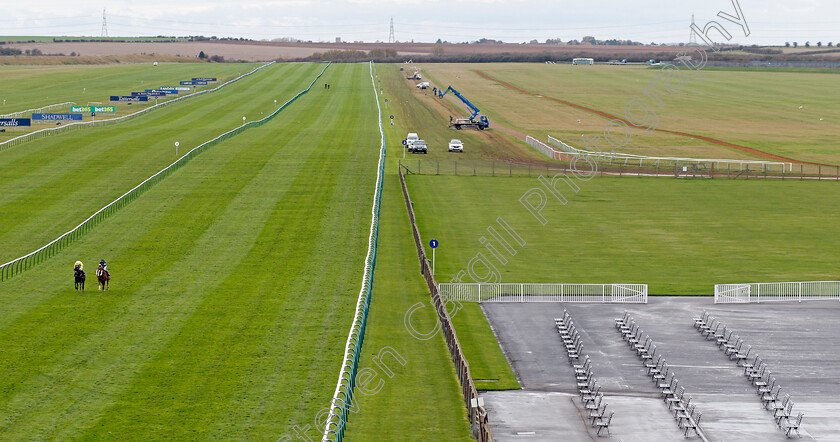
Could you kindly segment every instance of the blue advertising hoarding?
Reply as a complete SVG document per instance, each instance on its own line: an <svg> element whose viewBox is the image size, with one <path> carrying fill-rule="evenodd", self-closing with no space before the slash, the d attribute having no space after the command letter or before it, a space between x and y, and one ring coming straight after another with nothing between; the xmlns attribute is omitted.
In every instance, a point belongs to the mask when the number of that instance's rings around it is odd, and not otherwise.
<svg viewBox="0 0 840 442"><path fill-rule="evenodd" d="M150 93L158 93L166 95L169 94L174 94L179 92L171 90L153 89L146 89L145 92Z"/></svg>
<svg viewBox="0 0 840 442"><path fill-rule="evenodd" d="M200 77L198 78L192 78L192 82L193 81L214 82L217 81L217 78L204 77Z"/></svg>
<svg viewBox="0 0 840 442"><path fill-rule="evenodd" d="M183 85L206 85L208 84L207 81L181 81L180 84Z"/></svg>
<svg viewBox="0 0 840 442"><path fill-rule="evenodd" d="M161 90L166 91L170 91L170 90L178 92L179 91L188 91L191 89L187 87L162 87L158 89Z"/></svg>
<svg viewBox="0 0 840 442"><path fill-rule="evenodd" d="M5 118L0 120L0 127L14 127L31 126L31 119L27 118Z"/></svg>
<svg viewBox="0 0 840 442"><path fill-rule="evenodd" d="M80 114L76 114L68 113L64 114L60 113L32 113L32 120L39 120L62 121L71 121L69 120L81 121L84 117Z"/></svg>
<svg viewBox="0 0 840 442"><path fill-rule="evenodd" d="M146 96L111 96L109 101L130 102L135 102L148 101L148 97Z"/></svg>
<svg viewBox="0 0 840 442"><path fill-rule="evenodd" d="M132 96L137 97L157 97L166 96L167 94L161 91L152 92L148 91L144 92L132 92Z"/></svg>

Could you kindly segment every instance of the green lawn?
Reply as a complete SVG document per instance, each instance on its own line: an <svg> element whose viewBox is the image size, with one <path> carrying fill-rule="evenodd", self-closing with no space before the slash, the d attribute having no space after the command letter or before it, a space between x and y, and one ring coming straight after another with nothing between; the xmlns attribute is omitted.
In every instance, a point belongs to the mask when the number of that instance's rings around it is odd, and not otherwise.
<svg viewBox="0 0 840 442"><path fill-rule="evenodd" d="M248 131L205 152L46 263L0 286L0 411L0 435L9 440L58 439L276 439L298 425L310 424L332 395L363 269L379 142L367 65L334 65L322 78L335 86L328 92L316 87L270 123ZM254 87L269 99L289 80L300 91L322 66L305 66L271 70ZM113 276L111 292L97 293L91 269L100 258L108 259ZM73 292L69 269L77 258L88 264L88 291L83 295ZM214 111L220 106L207 103L189 114ZM242 93L239 98L256 106L255 98ZM97 186L83 179L79 186ZM72 181L59 189L73 189Z"/></svg>
<svg viewBox="0 0 840 442"><path fill-rule="evenodd" d="M552 135L578 147L584 147L581 135L602 137L607 118L552 101L512 90L478 75L479 71L532 93L566 101L623 118L625 107L636 97L642 97L656 115L658 128L706 136L794 159L832 164L840 164L840 154L835 141L840 134L840 102L836 86L836 75L824 73L771 71L712 70L702 71L703 81L689 72L681 89L678 77L674 81L672 94L665 89L666 77L650 89L662 102L661 108L644 91L664 70L630 66L583 66L516 63L491 63L487 64L431 64L423 66L425 73L442 86L453 85L495 121L544 140L546 135ZM701 158L748 158L747 154L701 141L660 132L644 134L642 129L634 129L628 144L614 150L636 154L682 156ZM602 139L599 145L605 152L614 148ZM616 129L615 138L622 139L621 131ZM641 118L642 111L637 108L634 114Z"/></svg>
<svg viewBox="0 0 840 442"><path fill-rule="evenodd" d="M836 220L840 215L840 187L837 182L758 180L678 180L670 178L637 178L597 177L587 182L577 181L581 191L576 195L560 181L556 187L570 201L564 206L550 195L542 214L547 222L544 227L518 200L528 191L542 184L535 178L427 176L411 175L408 182L423 237L435 237L441 244L437 251L438 281L450 281L478 252L492 256L478 240L500 216L527 242L504 266L493 260L504 282L629 283L647 283L652 295L712 295L715 283L757 282L835 279L840 259L835 252L840 246Z"/></svg>
<svg viewBox="0 0 840 442"><path fill-rule="evenodd" d="M284 102L306 87L321 70L324 65L307 64L293 65L289 64L268 67L219 91L176 103L135 119L103 127L82 129L32 141L0 152L0 226L0 261L5 262L30 252L54 239L176 159L174 141L180 141L179 156L198 145L242 124L243 115L251 121L267 116L274 108L273 99Z"/></svg>
<svg viewBox="0 0 840 442"><path fill-rule="evenodd" d="M378 254L372 299L359 369L370 368L376 370L383 383L381 390L375 394L367 395L356 390L357 412L350 415L346 434L347 440L471 440L466 409L454 367L441 332L426 340L420 339L434 331L438 321L424 280L419 272L419 266L406 209L395 168L392 161L384 182ZM405 359L405 366L387 355L381 361L394 373L392 378L372 360L385 347L390 347ZM414 311L410 316L411 331L404 325L405 317L408 311Z"/></svg>
<svg viewBox="0 0 840 442"><path fill-rule="evenodd" d="M167 86L179 86L179 82L189 80L195 77L214 77L220 80L234 78L239 72L247 73L260 64L196 63L164 63L154 66L150 63L124 65L42 66L0 66L0 114L7 114L67 102L74 102L78 105L87 105L89 101L110 105L110 95L130 95L132 91L141 91ZM144 105L119 103L117 107L120 113L129 113ZM215 87L221 83L211 83L207 86L200 86L199 90ZM15 132L0 134L1 142ZM49 126L34 124L34 130ZM68 108L54 112L70 112Z"/></svg>

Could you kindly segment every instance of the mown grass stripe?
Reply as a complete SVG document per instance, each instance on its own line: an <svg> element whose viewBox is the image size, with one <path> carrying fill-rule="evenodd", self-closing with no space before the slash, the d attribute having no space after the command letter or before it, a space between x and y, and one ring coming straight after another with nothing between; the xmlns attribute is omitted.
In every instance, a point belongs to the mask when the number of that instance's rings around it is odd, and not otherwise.
<svg viewBox="0 0 840 442"><path fill-rule="evenodd" d="M158 173L147 179L84 221L78 226L47 245L27 255L0 266L0 282L39 264L53 255L56 248L66 247L68 243L65 239L75 240L78 232L86 233L90 229L112 213L167 176L171 172L187 163L190 159L202 151L251 127L258 127L271 119L302 95L308 92L318 79L329 66L327 63L322 72L310 83L309 87L292 98L268 116L261 120L244 124L194 148ZM18 263L32 263L21 267Z"/></svg>

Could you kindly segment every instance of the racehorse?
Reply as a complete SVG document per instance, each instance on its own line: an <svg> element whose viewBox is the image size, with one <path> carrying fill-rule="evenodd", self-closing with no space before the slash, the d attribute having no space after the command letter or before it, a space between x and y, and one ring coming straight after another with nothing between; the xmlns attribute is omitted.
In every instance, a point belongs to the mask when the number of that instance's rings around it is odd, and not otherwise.
<svg viewBox="0 0 840 442"><path fill-rule="evenodd" d="M78 292L79 290L84 291L84 284L86 279L85 272L79 267L74 268L75 288Z"/></svg>
<svg viewBox="0 0 840 442"><path fill-rule="evenodd" d="M109 290L109 285L110 275L108 271L106 270L104 266L100 265L96 271L97 279L98 277L99 290Z"/></svg>

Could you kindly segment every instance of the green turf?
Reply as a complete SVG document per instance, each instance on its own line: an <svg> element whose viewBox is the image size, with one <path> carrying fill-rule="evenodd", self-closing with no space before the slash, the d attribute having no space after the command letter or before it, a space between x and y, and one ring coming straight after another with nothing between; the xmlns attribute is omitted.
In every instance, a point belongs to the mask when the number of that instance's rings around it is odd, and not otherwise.
<svg viewBox="0 0 840 442"><path fill-rule="evenodd" d="M505 266L494 260L503 282L630 283L647 283L651 295L712 295L715 283L761 282L835 279L840 260L835 252L840 245L840 238L834 232L840 209L835 203L840 197L840 185L836 182L761 180L676 180L672 178L623 178L597 177L585 182L577 182L581 191L576 195L561 181L556 187L569 201L565 207L550 195L543 213L547 223L544 227L518 200L530 189L542 186L536 178L425 176L412 175L408 180L422 234L439 240L437 269L440 281L448 281L478 253L490 254L478 240L499 216L509 223L527 243Z"/></svg>
<svg viewBox="0 0 840 442"><path fill-rule="evenodd" d="M408 119L399 118L394 127L386 126L387 157L380 218L379 244L370 311L359 369L373 368L383 382L381 390L371 396L356 390L358 411L350 415L346 436L350 440L399 440L409 438L413 440L470 440L465 404L447 347L441 333L433 334L437 323L426 284L419 272L419 265L397 172L397 159L401 157L401 139L406 128L401 124ZM403 86L394 66L377 65L379 77L392 98L397 92L390 88ZM406 360L404 366L387 356L382 359L395 376L391 377L372 360L385 347L393 348ZM410 312L410 327L406 327L406 316Z"/></svg>
<svg viewBox="0 0 840 442"><path fill-rule="evenodd" d="M330 92L315 88L267 125L250 130L202 154L48 262L0 286L0 341L4 355L0 364L0 434L10 440L57 439L250 439L275 440L296 425L310 423L332 394L360 282L368 230L378 148L378 136L366 65L341 65L330 69L322 80L334 84ZM96 291L91 268L100 257L108 259L113 276L112 289L106 295ZM88 290L83 296L73 292L69 270L76 258L85 261L89 273ZM296 76L277 69L267 75L274 82ZM297 77L296 88L303 89L312 75Z"/></svg>
<svg viewBox="0 0 840 442"><path fill-rule="evenodd" d="M87 105L89 101L110 105L109 99L111 95L129 95L134 91L142 91L167 86L178 86L180 81L190 80L195 77L215 77L221 80L231 78L254 69L259 64L189 63L164 63L154 66L150 63L126 65L45 66L0 66L0 114L7 114L67 102L74 102L78 105ZM120 113L128 113L143 105L134 102L131 106L124 103L117 103ZM221 83L210 83L210 85L198 87L201 89L214 87ZM12 133L0 135L1 142ZM34 128L44 128L49 126L35 124ZM55 112L70 112L68 108Z"/></svg>
<svg viewBox="0 0 840 442"><path fill-rule="evenodd" d="M840 134L840 108L835 75L826 73L722 70L702 70L702 80L690 72L684 72L685 81L681 88L676 77L670 94L665 88L665 78L656 83L656 76L669 71L631 66L581 66L514 63L493 63L489 64L438 64L425 66L423 71L443 85L452 84L494 121L542 139L550 134L578 147L585 147L581 135L602 136L609 119L552 101L508 89L498 83L478 76L476 70L535 94L551 97L622 117L626 106L637 97L644 100L656 115L658 128L706 136L794 159L832 164L840 164L840 154L835 141ZM746 154L705 142L661 132L643 133L643 129L634 129L628 144L614 150L637 154L680 156L707 158L747 158ZM661 108L645 92L652 81L654 85L651 90L662 102ZM602 150L608 151L614 148L602 139L599 145ZM642 112L637 106L634 114L641 118ZM621 131L616 131L615 138L622 138Z"/></svg>
<svg viewBox="0 0 840 442"><path fill-rule="evenodd" d="M410 436L410 440L471 440L465 406L453 365L441 332L425 340L414 337L426 338L437 327L437 317L431 304L427 286L419 271L419 266L408 217L395 168L391 165L384 181L379 244L372 300L360 365L360 369L373 368L384 383L377 394L366 395L357 388L356 395L358 411L350 415L346 436L348 440L401 440ZM390 357L384 356L381 361L395 374L389 378L384 370L372 361L384 347L390 347L401 355L407 363L403 366ZM412 306L418 306L411 316L411 333L404 323L407 312L412 311Z"/></svg>
<svg viewBox="0 0 840 442"><path fill-rule="evenodd" d="M242 115L251 121L260 119L274 110L274 98L282 103L306 87L324 65L277 65L266 68L219 91L180 102L128 121L103 127L82 129L32 141L0 152L0 226L0 261L5 262L30 252L54 239L176 159L174 141L180 141L179 156L198 145L242 124Z"/></svg>

